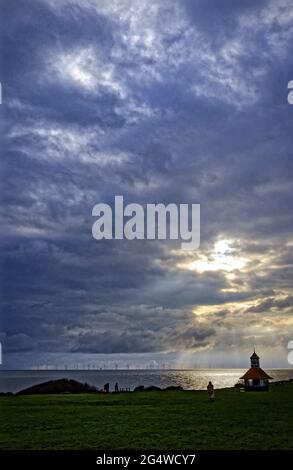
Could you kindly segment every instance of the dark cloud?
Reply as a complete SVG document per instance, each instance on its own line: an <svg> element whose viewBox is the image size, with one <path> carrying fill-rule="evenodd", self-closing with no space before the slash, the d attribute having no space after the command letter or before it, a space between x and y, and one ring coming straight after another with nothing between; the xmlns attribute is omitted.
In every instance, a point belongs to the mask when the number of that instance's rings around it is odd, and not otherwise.
<svg viewBox="0 0 293 470"><path fill-rule="evenodd" d="M287 82L291 79L290 50L293 35L292 20L293 10L289 1L234 2L198 1L151 1L103 2L66 0L6 1L3 10L1 53L3 66L2 79L4 102L1 109L5 119L2 166L4 176L1 197L2 314L3 347L6 352L65 353L138 353L244 347L243 331L248 317L261 325L271 322L270 327L283 343L286 338L283 322L291 301L292 259L292 108L287 103ZM110 202L120 193L127 202L194 202L202 204L201 250L186 254L176 244L145 241L94 241L91 236L92 208L96 202ZM197 269L192 263L213 263L213 246L218 239L230 240L236 251L232 256L245 259L242 268ZM266 348L269 341L264 333L259 340Z"/></svg>

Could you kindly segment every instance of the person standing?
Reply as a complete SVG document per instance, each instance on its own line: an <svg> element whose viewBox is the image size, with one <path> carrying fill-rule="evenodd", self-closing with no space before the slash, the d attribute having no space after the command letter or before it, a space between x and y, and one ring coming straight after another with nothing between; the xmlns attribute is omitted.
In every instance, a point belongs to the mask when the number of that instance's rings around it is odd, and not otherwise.
<svg viewBox="0 0 293 470"><path fill-rule="evenodd" d="M210 401L214 401L215 397L214 387L211 381L210 380L207 386L207 390L209 397Z"/></svg>

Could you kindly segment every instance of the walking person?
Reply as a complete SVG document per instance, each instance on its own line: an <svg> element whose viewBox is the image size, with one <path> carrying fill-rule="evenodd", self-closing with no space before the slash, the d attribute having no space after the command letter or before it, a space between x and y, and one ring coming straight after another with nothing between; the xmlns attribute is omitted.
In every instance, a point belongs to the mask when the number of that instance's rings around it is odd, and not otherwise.
<svg viewBox="0 0 293 470"><path fill-rule="evenodd" d="M214 387L211 381L210 380L207 386L207 390L209 397L210 401L214 401L215 397L215 394Z"/></svg>

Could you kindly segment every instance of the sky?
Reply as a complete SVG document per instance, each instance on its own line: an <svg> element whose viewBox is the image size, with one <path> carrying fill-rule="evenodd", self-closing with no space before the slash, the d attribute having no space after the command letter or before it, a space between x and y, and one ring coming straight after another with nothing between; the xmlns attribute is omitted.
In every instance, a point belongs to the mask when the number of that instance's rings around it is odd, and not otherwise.
<svg viewBox="0 0 293 470"><path fill-rule="evenodd" d="M232 1L226 0L1 0L1 131L1 318L2 368L11 368L69 364L143 365L150 364L183 367L245 367L254 346L266 367L288 367L288 342L293 339L292 294L293 203L292 132L293 107L287 103L288 83L292 79L293 7L291 0ZM115 195L123 195L127 203L196 203L201 205L201 244L198 250L183 251L177 242L152 240L94 240L92 236L92 207L99 202L112 204Z"/></svg>

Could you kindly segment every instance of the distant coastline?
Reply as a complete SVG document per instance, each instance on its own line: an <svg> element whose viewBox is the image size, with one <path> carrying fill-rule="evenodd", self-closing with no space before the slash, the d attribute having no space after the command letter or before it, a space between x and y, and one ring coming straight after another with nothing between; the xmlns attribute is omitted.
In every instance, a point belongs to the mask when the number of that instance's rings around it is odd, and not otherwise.
<svg viewBox="0 0 293 470"><path fill-rule="evenodd" d="M65 394L82 394L86 393L97 394L120 393L152 392L183 391L189 391L180 386L170 386L162 388L155 385L151 386L138 385L132 390L129 388L118 388L114 391L106 391L103 389L87 383L83 383L72 379L60 378L62 379L52 380L34 385L23 389L15 393L9 392L2 392L0 389L0 396L25 395L34 395ZM275 381L273 385L284 385L293 382L293 378L283 380ZM236 383L233 387L225 387L221 389L229 388L242 389L243 387L240 383ZM188 390L192 392L197 390Z"/></svg>
<svg viewBox="0 0 293 470"><path fill-rule="evenodd" d="M29 370L8 371L0 370L0 392L5 392L16 393L22 390L51 380L66 379L75 380L82 383L88 383L99 389L103 388L104 384L109 383L110 391L114 390L115 383L118 383L119 389L128 389L132 390L138 386L150 387L154 386L164 389L168 387L181 387L185 390L205 390L207 385L208 381L212 381L216 389L228 388L234 386L245 372L245 368L241 369L209 369L153 370L137 370L133 369L127 370ZM293 368L289 369L266 369L273 378L273 381L280 381L293 379Z"/></svg>

